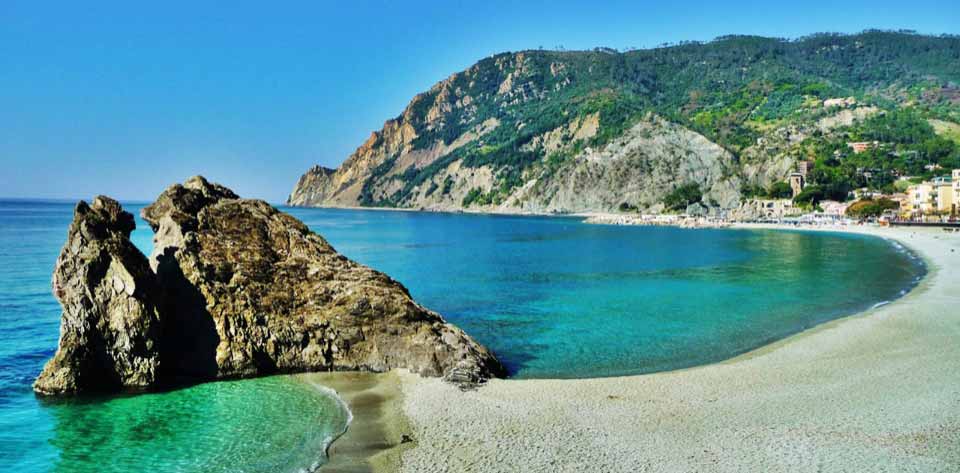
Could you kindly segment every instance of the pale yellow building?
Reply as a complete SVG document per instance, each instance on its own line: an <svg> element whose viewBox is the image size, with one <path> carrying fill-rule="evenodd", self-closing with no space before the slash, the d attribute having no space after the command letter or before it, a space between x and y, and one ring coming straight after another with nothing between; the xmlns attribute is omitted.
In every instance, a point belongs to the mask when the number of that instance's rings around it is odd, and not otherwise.
<svg viewBox="0 0 960 473"><path fill-rule="evenodd" d="M915 184L908 187L907 191L908 199L905 201L907 213L916 216L932 213L935 207L933 196L934 190L932 183L923 183Z"/></svg>
<svg viewBox="0 0 960 473"><path fill-rule="evenodd" d="M956 184L949 182L943 182L943 183L936 185L937 191L937 210L940 212L952 215L957 215L957 207L958 201L955 195Z"/></svg>
<svg viewBox="0 0 960 473"><path fill-rule="evenodd" d="M910 186L907 190L907 199L902 203L906 212L914 216L938 213L956 214L960 203L960 170L953 170L951 177L939 177L930 181Z"/></svg>
<svg viewBox="0 0 960 473"><path fill-rule="evenodd" d="M953 199L954 204L958 207L958 210L960 210L960 169L954 169L952 172Z"/></svg>

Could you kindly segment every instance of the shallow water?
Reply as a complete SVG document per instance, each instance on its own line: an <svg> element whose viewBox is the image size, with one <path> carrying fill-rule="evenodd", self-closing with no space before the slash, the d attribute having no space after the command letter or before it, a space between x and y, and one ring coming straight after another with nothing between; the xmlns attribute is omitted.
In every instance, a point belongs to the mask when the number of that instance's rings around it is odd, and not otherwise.
<svg viewBox="0 0 960 473"><path fill-rule="evenodd" d="M883 240L857 235L766 231L713 230L585 225L574 219L316 209L286 209L326 237L338 250L403 282L419 302L437 311L495 351L516 378L609 376L667 370L722 360L825 321L856 312L897 297L917 281L925 269L910 254ZM60 308L50 292L50 276L72 214L72 202L0 201L0 471L34 472L141 471L296 471L309 468L322 459L323 444L345 426L347 414L336 398L297 377L280 376L254 380L212 383L166 393L54 403L36 399L29 385L56 347ZM139 218L133 241L148 253L152 234ZM140 206L126 205L135 214Z"/></svg>

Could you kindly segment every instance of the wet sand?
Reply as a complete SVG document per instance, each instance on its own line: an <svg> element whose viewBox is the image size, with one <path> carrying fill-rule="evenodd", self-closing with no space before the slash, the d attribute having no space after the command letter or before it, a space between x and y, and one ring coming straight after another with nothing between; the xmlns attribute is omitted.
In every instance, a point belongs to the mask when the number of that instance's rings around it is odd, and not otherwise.
<svg viewBox="0 0 960 473"><path fill-rule="evenodd" d="M400 453L413 445L409 438L410 430L402 412L400 385L397 373L382 374L351 372L336 372L332 373L317 373L300 375L311 382L317 383L335 390L351 411L353 418L345 433L334 442L328 451L330 461L321 467L321 472L352 473L364 473L376 471L393 471L398 463Z"/></svg>

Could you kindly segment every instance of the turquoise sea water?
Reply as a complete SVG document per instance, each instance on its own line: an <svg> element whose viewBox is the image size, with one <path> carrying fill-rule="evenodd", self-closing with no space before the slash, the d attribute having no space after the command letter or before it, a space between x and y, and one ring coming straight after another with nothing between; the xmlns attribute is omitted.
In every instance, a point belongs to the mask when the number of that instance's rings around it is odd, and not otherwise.
<svg viewBox="0 0 960 473"><path fill-rule="evenodd" d="M571 219L312 209L286 209L326 237L338 250L403 282L418 301L437 311L495 351L515 378L616 376L679 368L722 360L812 326L899 297L921 277L925 268L907 252L883 240L850 235L789 232L594 226ZM60 308L50 292L50 275L71 218L72 202L0 201L0 471L41 472L149 471L212 472L301 471L318 464L326 442L344 428L348 414L335 397L293 375L207 384L165 393L55 402L36 399L29 385L56 347ZM152 234L139 219L133 242L148 253ZM127 205L135 214L140 206Z"/></svg>
<svg viewBox="0 0 960 473"><path fill-rule="evenodd" d="M570 378L624 375L675 369L723 360L839 316L855 313L902 295L925 273L922 263L903 249L879 238L837 233L785 232L766 230L696 230L667 227L632 227L582 224L579 219L319 209L285 209L326 237L341 253L387 273L407 285L416 300L437 311L494 350L515 378Z"/></svg>

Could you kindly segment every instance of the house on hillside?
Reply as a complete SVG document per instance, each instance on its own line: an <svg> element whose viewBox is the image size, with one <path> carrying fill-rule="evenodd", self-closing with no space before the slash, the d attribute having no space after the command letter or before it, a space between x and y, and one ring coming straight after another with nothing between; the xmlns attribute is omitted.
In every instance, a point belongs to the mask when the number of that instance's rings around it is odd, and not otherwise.
<svg viewBox="0 0 960 473"><path fill-rule="evenodd" d="M838 107L845 108L856 104L856 99L853 97L848 97L844 98L832 98L824 100L823 103L824 108Z"/></svg>
<svg viewBox="0 0 960 473"><path fill-rule="evenodd" d="M847 146L851 148L855 154L861 153L871 149L875 149L879 147L879 141L864 141L862 142L848 142Z"/></svg>

